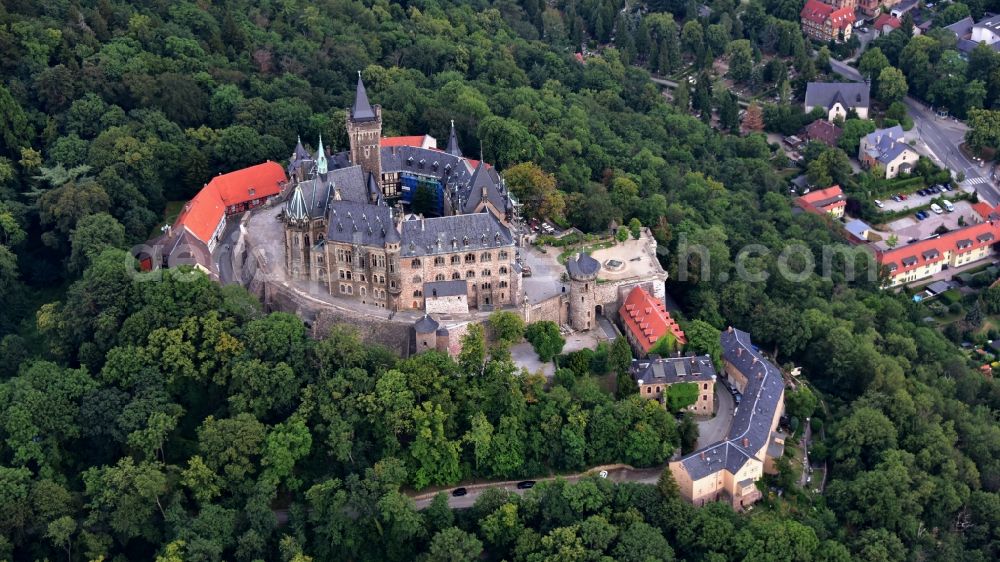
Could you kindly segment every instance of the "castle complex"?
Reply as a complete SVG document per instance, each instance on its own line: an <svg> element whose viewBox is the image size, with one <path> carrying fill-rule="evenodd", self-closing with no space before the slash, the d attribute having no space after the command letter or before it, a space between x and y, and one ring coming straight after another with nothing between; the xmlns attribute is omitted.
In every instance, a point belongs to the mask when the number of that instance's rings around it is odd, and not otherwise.
<svg viewBox="0 0 1000 562"><path fill-rule="evenodd" d="M446 313L460 313L520 304L521 270L516 261L517 202L507 190L496 170L487 164L462 157L453 123L447 149L443 152L427 141L415 146L383 140L381 106L371 104L359 74L354 104L348 112L346 126L351 150L329 155L320 140L315 155L297 143L287 169L291 184L284 208L286 270L291 279L316 282L331 294L394 311L417 310Z"/></svg>

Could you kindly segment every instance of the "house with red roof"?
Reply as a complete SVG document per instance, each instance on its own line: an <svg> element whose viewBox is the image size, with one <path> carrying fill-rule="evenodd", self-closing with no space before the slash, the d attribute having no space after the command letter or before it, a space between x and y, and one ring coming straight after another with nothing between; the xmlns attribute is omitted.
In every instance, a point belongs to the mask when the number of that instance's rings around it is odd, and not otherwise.
<svg viewBox="0 0 1000 562"><path fill-rule="evenodd" d="M808 0L800 12L800 19L803 32L811 38L822 42L835 41L840 42L849 40L855 19L853 7L837 7L815 0Z"/></svg>
<svg viewBox="0 0 1000 562"><path fill-rule="evenodd" d="M925 279L942 271L946 266L951 268L964 266L991 256L1000 236L1000 222L990 221L965 227L928 239L887 250L876 251L877 260L887 273L888 279L885 286L892 287Z"/></svg>
<svg viewBox="0 0 1000 562"><path fill-rule="evenodd" d="M663 302L652 295L640 286L636 286L631 291L620 308L619 313L624 335L638 357L645 357L652 352L661 355L668 354L676 344L686 345L686 338L676 321L672 319Z"/></svg>
<svg viewBox="0 0 1000 562"><path fill-rule="evenodd" d="M259 206L279 195L287 180L284 168L275 162L269 161L257 165L216 176L185 204L173 225L166 227L164 234L152 243L153 251L143 250L137 256L143 270L154 269L154 263L165 267L175 267L179 265L192 265L209 273L215 272L211 257L225 230L228 215L244 212Z"/></svg>
<svg viewBox="0 0 1000 562"><path fill-rule="evenodd" d="M843 217L846 206L846 198L842 190L839 185L835 185L828 188L811 192L795 199L796 205L808 212L820 215L827 214L834 218L839 218Z"/></svg>
<svg viewBox="0 0 1000 562"><path fill-rule="evenodd" d="M382 137L380 140L380 148L407 146L428 149L437 149L437 139L427 134L422 135L399 136L393 137Z"/></svg>
<svg viewBox="0 0 1000 562"><path fill-rule="evenodd" d="M890 14L882 13L874 21L873 26L875 37L887 34L896 29L899 29L902 25L900 20ZM918 28L914 27L914 31Z"/></svg>
<svg viewBox="0 0 1000 562"><path fill-rule="evenodd" d="M983 201L980 201L971 205L973 213L973 219L977 222L1000 221L1000 206L994 207Z"/></svg>

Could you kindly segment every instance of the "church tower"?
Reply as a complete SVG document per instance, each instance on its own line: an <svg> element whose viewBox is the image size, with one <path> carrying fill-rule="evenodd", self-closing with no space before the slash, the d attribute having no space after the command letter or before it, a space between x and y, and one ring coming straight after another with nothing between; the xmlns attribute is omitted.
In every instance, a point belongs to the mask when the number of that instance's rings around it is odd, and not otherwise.
<svg viewBox="0 0 1000 562"><path fill-rule="evenodd" d="M371 106L359 70L355 100L347 116L347 130L350 146L350 158L353 165L360 165L365 175L372 173L381 184L381 160L380 143L382 126L381 109L380 105Z"/></svg>

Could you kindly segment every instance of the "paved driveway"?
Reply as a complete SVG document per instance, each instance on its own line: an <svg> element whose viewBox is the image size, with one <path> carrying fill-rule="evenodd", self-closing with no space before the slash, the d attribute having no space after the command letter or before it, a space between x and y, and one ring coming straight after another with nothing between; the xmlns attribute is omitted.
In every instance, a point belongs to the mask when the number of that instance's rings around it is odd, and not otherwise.
<svg viewBox="0 0 1000 562"><path fill-rule="evenodd" d="M702 448L722 440L728 435L734 412L734 399L721 380L717 380L715 387L716 415L712 418L698 421L699 433L697 444L698 449Z"/></svg>
<svg viewBox="0 0 1000 562"><path fill-rule="evenodd" d="M540 373L549 379L554 376L555 367L552 361L544 363L540 360L537 354L530 343L526 342L522 342L511 347L511 355L512 359L517 366L526 368L529 373Z"/></svg>

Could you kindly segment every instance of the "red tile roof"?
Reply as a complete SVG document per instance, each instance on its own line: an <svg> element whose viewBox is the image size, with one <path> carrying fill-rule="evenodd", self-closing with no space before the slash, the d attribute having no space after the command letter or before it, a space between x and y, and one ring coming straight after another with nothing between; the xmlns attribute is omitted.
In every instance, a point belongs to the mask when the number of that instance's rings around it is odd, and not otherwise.
<svg viewBox="0 0 1000 562"><path fill-rule="evenodd" d="M807 211L822 214L833 209L844 207L846 206L846 199L839 185L835 185L828 188L811 192L796 199L796 204Z"/></svg>
<svg viewBox="0 0 1000 562"><path fill-rule="evenodd" d="M217 176L210 181L208 186L214 186L224 204L230 206L265 197L270 197L280 193L282 184L287 181L285 171L281 165L271 161Z"/></svg>
<svg viewBox="0 0 1000 562"><path fill-rule="evenodd" d="M195 236L204 243L208 244L213 234L225 215L225 206L215 186L208 184L186 204L172 227L175 231L186 227Z"/></svg>
<svg viewBox="0 0 1000 562"><path fill-rule="evenodd" d="M872 26L881 33L885 26L889 26L894 29L898 29L901 27L901 23L899 19L889 14L883 13L876 18Z"/></svg>
<svg viewBox="0 0 1000 562"><path fill-rule="evenodd" d="M202 242L208 244L212 235L222 220L228 206L279 194L283 183L287 180L284 169L277 163L269 161L264 163L217 176L205 186L185 205L173 226L176 231L185 227Z"/></svg>
<svg viewBox="0 0 1000 562"><path fill-rule="evenodd" d="M380 146L383 147L406 146L413 147L422 147L425 139L425 135L414 135L410 136L382 137L380 141Z"/></svg>
<svg viewBox="0 0 1000 562"><path fill-rule="evenodd" d="M815 140L824 143L831 147L836 147L839 140L843 133L841 128L825 119L818 119L806 126L805 135L809 140Z"/></svg>
<svg viewBox="0 0 1000 562"><path fill-rule="evenodd" d="M985 222L945 233L936 238L921 241L877 253L879 264L889 267L891 275L898 275L918 268L922 266L936 263L946 259L945 253L962 254L996 243L1000 234L1000 222Z"/></svg>
<svg viewBox="0 0 1000 562"><path fill-rule="evenodd" d="M990 216L998 212L998 208L991 207L987 202L980 201L971 206L974 212L980 217L980 221L984 222L990 220Z"/></svg>
<svg viewBox="0 0 1000 562"><path fill-rule="evenodd" d="M619 311L620 316L627 328L645 352L649 351L659 339L669 332L674 335L679 343L686 344L686 338L684 333L666 310L664 304L658 299L652 296L641 287L637 286L632 289Z"/></svg>
<svg viewBox="0 0 1000 562"><path fill-rule="evenodd" d="M819 25L823 25L829 20L834 28L839 29L855 23L855 18L853 9L848 7L838 8L824 3L817 0L808 0L800 13L801 19L807 20Z"/></svg>

